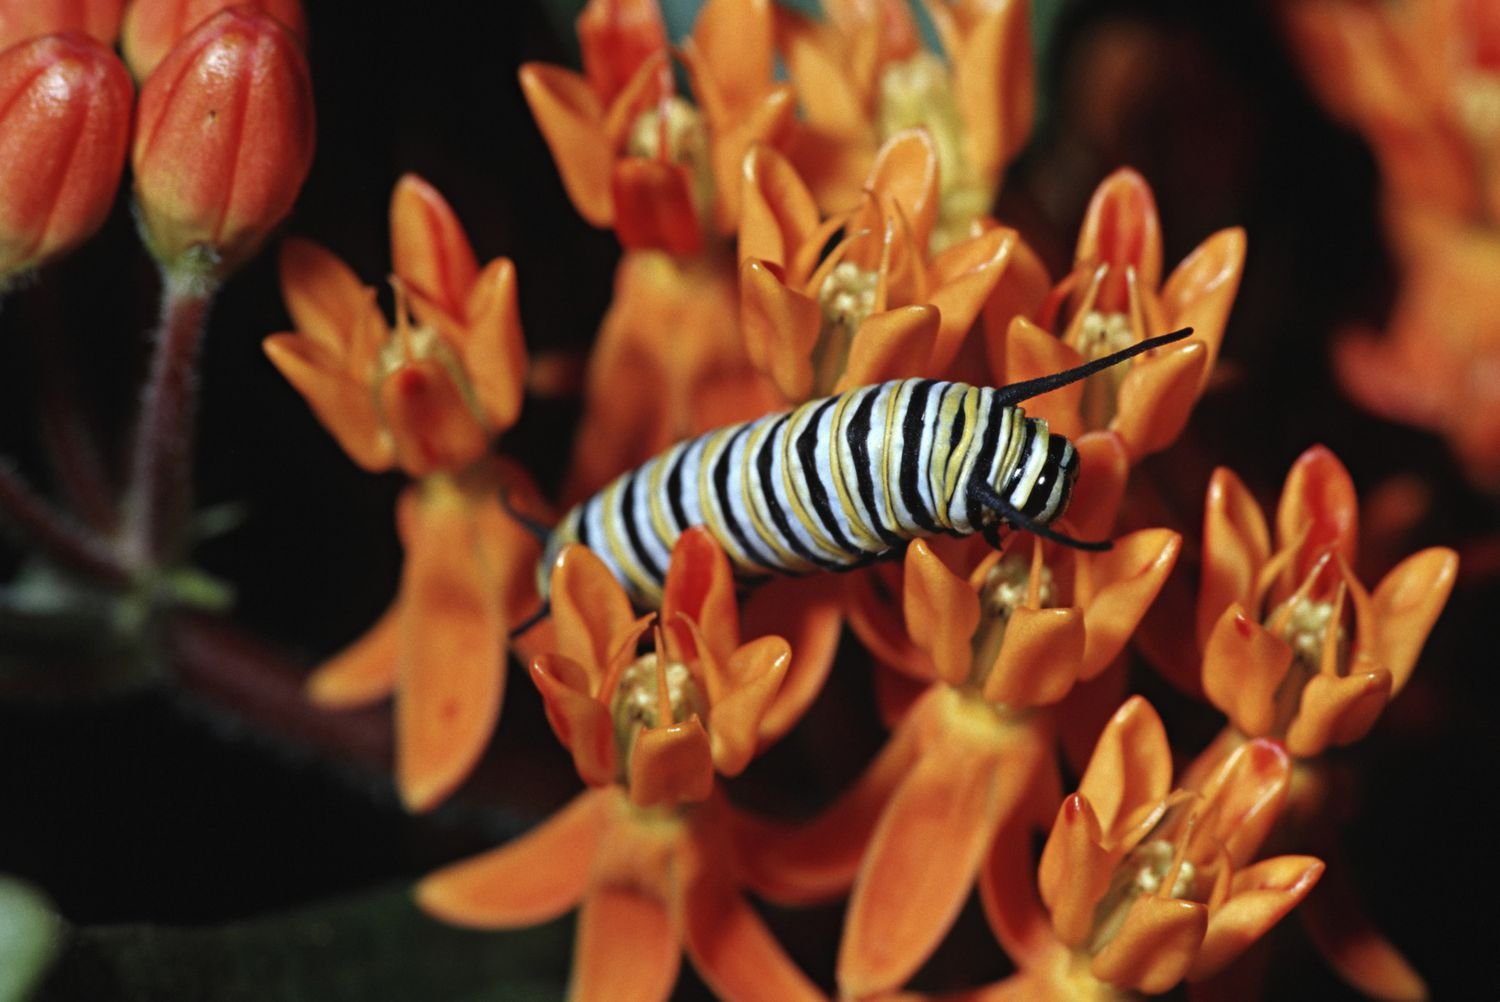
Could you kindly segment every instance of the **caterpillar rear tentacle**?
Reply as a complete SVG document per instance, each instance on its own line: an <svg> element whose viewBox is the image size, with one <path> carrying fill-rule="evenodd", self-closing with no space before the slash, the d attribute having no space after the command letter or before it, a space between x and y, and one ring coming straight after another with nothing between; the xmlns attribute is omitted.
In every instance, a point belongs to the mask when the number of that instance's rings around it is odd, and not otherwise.
<svg viewBox="0 0 1500 1002"><path fill-rule="evenodd" d="M550 569L561 547L576 541L593 548L640 607L658 606L671 549L681 532L698 523L708 526L743 580L852 569L900 552L909 540L941 534L994 536L1006 524L1080 550L1106 550L1111 542L1078 540L1048 526L1064 512L1078 471L1078 454L1069 440L1050 433L1045 419L1028 418L1017 404L1191 335L1190 327L1145 341L1062 372L997 388L926 379L905 379L862 387L708 433L678 444L624 475L568 512L547 538L537 574L543 608L511 635L522 633L548 614Z"/></svg>

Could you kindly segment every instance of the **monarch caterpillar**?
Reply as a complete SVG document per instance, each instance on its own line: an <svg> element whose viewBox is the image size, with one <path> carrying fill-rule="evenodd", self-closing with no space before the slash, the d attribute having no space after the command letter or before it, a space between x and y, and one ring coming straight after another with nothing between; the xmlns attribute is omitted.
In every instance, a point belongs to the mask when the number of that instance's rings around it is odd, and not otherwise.
<svg viewBox="0 0 1500 1002"><path fill-rule="evenodd" d="M1026 417L1019 403L1191 334L1190 328L1150 339L1066 371L998 388L916 378L869 385L707 433L680 443L623 475L570 510L547 536L537 575L545 613L551 567L563 546L577 541L594 550L640 608L658 607L671 548L685 528L703 523L714 535L743 579L854 569L897 552L911 539L941 534L997 533L1003 523L1082 549L1107 549L1110 543L1075 540L1047 527L1065 510L1078 467L1077 452L1066 438L1049 432L1045 419Z"/></svg>

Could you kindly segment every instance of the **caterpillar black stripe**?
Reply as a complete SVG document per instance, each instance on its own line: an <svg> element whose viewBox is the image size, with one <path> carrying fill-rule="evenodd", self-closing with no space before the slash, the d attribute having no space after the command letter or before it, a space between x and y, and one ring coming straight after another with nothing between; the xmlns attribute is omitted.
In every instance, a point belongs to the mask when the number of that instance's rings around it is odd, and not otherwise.
<svg viewBox="0 0 1500 1002"><path fill-rule="evenodd" d="M1186 329L1135 344L1120 352L1055 375L998 388L926 379L906 379L866 386L684 441L619 478L569 511L548 537L539 569L541 593L545 598L551 566L563 546L578 541L594 550L641 608L657 607L672 546L685 528L702 524L712 532L743 579L853 569L897 552L911 539L939 534L997 533L1002 524L1023 528L1077 547L1102 550L1109 543L1076 541L1047 527L1065 511L1079 462L1071 442L1049 431L1046 420L1026 417L1018 403L1189 335Z"/></svg>

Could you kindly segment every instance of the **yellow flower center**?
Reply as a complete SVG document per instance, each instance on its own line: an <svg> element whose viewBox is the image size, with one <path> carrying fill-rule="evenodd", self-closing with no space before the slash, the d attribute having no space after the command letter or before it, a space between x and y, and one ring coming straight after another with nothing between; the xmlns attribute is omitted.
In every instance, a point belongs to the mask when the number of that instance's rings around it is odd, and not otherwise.
<svg viewBox="0 0 1500 1002"><path fill-rule="evenodd" d="M932 236L930 251L937 252L965 237L973 219L988 211L994 195L980 184L964 151L964 126L946 63L934 53L923 51L907 59L888 63L879 77L876 123L881 142L906 129L925 127L935 146L939 167L939 220Z"/></svg>
<svg viewBox="0 0 1500 1002"><path fill-rule="evenodd" d="M629 760L637 737L643 729L665 726L688 719L695 714L706 722L708 715L708 701L686 663L655 653L648 653L639 657L623 670L611 704L611 713L622 778L629 776Z"/></svg>
<svg viewBox="0 0 1500 1002"><path fill-rule="evenodd" d="M1154 839L1137 847L1116 867L1110 887L1096 907L1093 934L1089 942L1088 953L1094 954L1102 950L1119 931L1133 902L1144 894L1175 899L1193 899L1196 891L1196 870L1192 863L1183 858L1178 846L1166 839Z"/></svg>
<svg viewBox="0 0 1500 1002"><path fill-rule="evenodd" d="M842 261L833 267L818 289L817 298L822 311L822 322L818 338L813 350L814 388L819 395L831 393L846 368L854 333L874 308L879 278L878 272L861 268L849 261Z"/></svg>
<svg viewBox="0 0 1500 1002"><path fill-rule="evenodd" d="M1021 607L1050 608L1057 604L1057 591L1052 571L1039 560L1040 548L1034 548L1031 560L1016 554L1006 554L990 569L980 590L981 620L971 640L973 654L971 683L981 690L1002 648L1006 628L1014 612Z"/></svg>
<svg viewBox="0 0 1500 1002"><path fill-rule="evenodd" d="M1082 319L1074 348L1088 361L1097 359L1131 346L1137 340L1128 315L1120 312L1103 312L1091 310ZM1080 410L1087 428L1107 428L1116 415L1119 387L1130 370L1130 365L1118 365L1085 379Z"/></svg>
<svg viewBox="0 0 1500 1002"><path fill-rule="evenodd" d="M1325 649L1331 640L1335 647L1336 664L1343 665L1347 650L1347 636L1342 624L1336 617L1339 607L1335 602L1310 599L1299 593L1294 595L1275 609L1266 620L1292 648L1294 659L1275 695L1276 723L1273 734L1284 735L1298 712L1304 687L1321 670Z"/></svg>
<svg viewBox="0 0 1500 1002"><path fill-rule="evenodd" d="M663 160L686 167L690 178L690 195L700 224L706 227L710 220L715 191L710 157L708 130L701 113L694 105L679 96L673 95L660 104L641 113L632 124L626 139L626 155L634 157Z"/></svg>

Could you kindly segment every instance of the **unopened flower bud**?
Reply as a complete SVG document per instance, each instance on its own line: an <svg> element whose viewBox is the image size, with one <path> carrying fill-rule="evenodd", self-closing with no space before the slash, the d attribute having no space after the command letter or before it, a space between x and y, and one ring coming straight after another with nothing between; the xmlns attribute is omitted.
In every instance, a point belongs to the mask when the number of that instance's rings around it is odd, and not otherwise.
<svg viewBox="0 0 1500 1002"><path fill-rule="evenodd" d="M219 279L248 258L289 211L310 168L315 138L313 101L307 65L297 40L279 21L259 11L242 7L224 11L198 26L175 47L142 89L132 156L143 237L163 267Z"/></svg>
<svg viewBox="0 0 1500 1002"><path fill-rule="evenodd" d="M113 45L119 31L123 0L0 0L0 49L5 49L20 42L47 35L68 32L81 32L106 45Z"/></svg>
<svg viewBox="0 0 1500 1002"><path fill-rule="evenodd" d="M301 41L306 41L306 22L301 0L130 0L120 29L121 47L126 63L138 81L144 81L182 38L203 22L223 10L235 5L255 8L275 18Z"/></svg>
<svg viewBox="0 0 1500 1002"><path fill-rule="evenodd" d="M108 215L119 181L130 129L132 89L127 70L109 49L81 33L40 37L0 52L0 288L14 275L68 251L91 235Z"/></svg>

